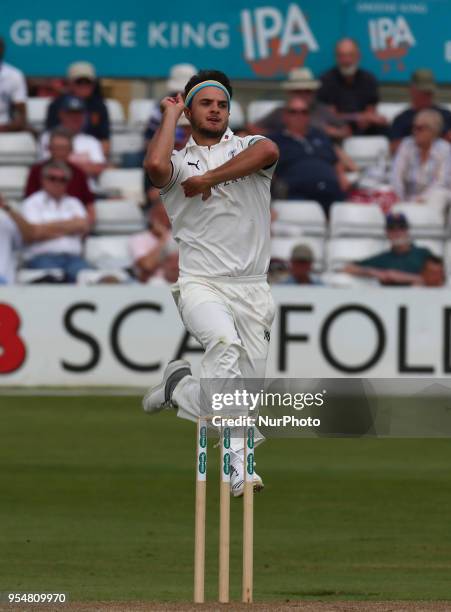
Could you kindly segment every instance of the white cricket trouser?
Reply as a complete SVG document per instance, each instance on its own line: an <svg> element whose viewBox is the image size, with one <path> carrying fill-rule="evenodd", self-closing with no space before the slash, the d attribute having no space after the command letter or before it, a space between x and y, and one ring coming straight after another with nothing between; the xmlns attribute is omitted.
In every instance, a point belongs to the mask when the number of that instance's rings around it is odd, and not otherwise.
<svg viewBox="0 0 451 612"><path fill-rule="evenodd" d="M182 278L172 287L173 295L183 322L190 334L198 340L205 352L201 360L200 379L264 378L269 345L269 333L275 312L274 302L265 275L256 277L222 278L206 278L196 277ZM186 375L174 389L173 398L178 407L178 416L196 422L200 414L200 380Z"/></svg>

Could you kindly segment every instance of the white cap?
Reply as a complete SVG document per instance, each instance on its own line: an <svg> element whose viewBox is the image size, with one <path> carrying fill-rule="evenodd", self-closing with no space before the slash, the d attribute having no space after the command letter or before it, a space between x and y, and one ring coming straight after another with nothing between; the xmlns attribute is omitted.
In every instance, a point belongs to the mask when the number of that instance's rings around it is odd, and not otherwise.
<svg viewBox="0 0 451 612"><path fill-rule="evenodd" d="M96 74L94 66L89 62L77 62L70 65L67 72L67 76L69 80L74 80L80 78L87 78L92 80L96 80Z"/></svg>
<svg viewBox="0 0 451 612"><path fill-rule="evenodd" d="M282 89L287 90L311 90L313 91L318 89L320 85L319 81L314 79L313 73L309 68L305 67L297 68L291 70L288 74L288 80L282 84Z"/></svg>
<svg viewBox="0 0 451 612"><path fill-rule="evenodd" d="M191 64L176 64L171 68L168 81L167 82L167 90L169 93L178 92L182 92L184 89L186 84L197 71L196 67Z"/></svg>

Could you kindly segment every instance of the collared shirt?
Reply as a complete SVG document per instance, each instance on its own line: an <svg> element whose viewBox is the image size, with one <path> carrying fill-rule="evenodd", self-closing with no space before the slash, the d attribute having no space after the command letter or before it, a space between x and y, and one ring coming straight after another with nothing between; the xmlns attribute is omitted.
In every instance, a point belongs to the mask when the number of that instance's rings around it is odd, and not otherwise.
<svg viewBox="0 0 451 612"><path fill-rule="evenodd" d="M8 124L11 118L10 115L11 105L21 103L25 103L27 98L27 89L24 76L21 71L7 63L1 61L0 66L0 125Z"/></svg>
<svg viewBox="0 0 451 612"><path fill-rule="evenodd" d="M23 201L21 212L28 222L35 224L41 224L59 221L67 221L78 217L81 218L86 218L86 210L82 203L76 198L69 196L65 196L58 201L53 198L43 190L40 190ZM25 259L30 259L38 255L50 253L81 255L82 249L82 240L80 235L68 235L57 238L34 243L26 247L24 254Z"/></svg>
<svg viewBox="0 0 451 612"><path fill-rule="evenodd" d="M203 202L201 195L190 198L185 197L181 183L189 177L203 174L207 171L219 167L263 137L255 136L238 137L228 128L220 142L210 147L197 145L192 136L183 150L173 152L171 160L173 169L170 181L161 191L161 196L171 222L173 235L180 247L180 276L212 276L241 277L266 274L269 265L270 253L270 184L275 165L245 177L224 182L212 188L210 198Z"/></svg>
<svg viewBox="0 0 451 612"><path fill-rule="evenodd" d="M379 99L377 80L370 72L359 68L350 82L342 75L337 67L334 67L321 76L322 85L318 91L317 99L325 104L335 106L338 112L345 113L354 113L363 111L368 106L372 106L378 103Z"/></svg>
<svg viewBox="0 0 451 612"><path fill-rule="evenodd" d="M451 171L451 145L442 139L436 139L432 145L428 157L424 162L421 158L420 151L413 137L408 137L402 140L393 164L391 182L394 189L401 199L415 198L419 196L426 196L431 189L448 187L450 183Z"/></svg>
<svg viewBox="0 0 451 612"><path fill-rule="evenodd" d="M7 283L11 283L14 281L16 264L16 250L20 248L21 244L21 235L16 225L5 211L0 210L0 278Z"/></svg>
<svg viewBox="0 0 451 612"><path fill-rule="evenodd" d="M396 270L413 274L419 274L423 268L426 260L433 254L428 249L411 244L410 249L405 252L397 252L392 249L383 252L377 255L355 262L358 266L375 268L383 270Z"/></svg>

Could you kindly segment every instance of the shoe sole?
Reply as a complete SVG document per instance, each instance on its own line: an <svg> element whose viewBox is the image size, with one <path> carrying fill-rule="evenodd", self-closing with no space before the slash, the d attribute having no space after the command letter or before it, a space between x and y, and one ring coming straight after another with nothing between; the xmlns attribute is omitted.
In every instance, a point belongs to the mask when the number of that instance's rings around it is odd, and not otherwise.
<svg viewBox="0 0 451 612"><path fill-rule="evenodd" d="M259 493L264 489L264 485L262 481L258 481L253 483L253 492L255 493ZM232 496L236 498L243 497L244 493L244 486L243 489L239 490L236 492L232 491Z"/></svg>
<svg viewBox="0 0 451 612"><path fill-rule="evenodd" d="M168 364L165 370L162 382L150 389L145 395L143 399L143 405L144 411L150 414L158 413L169 407L168 402L164 401L158 406L147 409L146 407L152 395L164 391L166 385L170 377L178 370L184 368L190 368L189 363L185 360L176 360Z"/></svg>

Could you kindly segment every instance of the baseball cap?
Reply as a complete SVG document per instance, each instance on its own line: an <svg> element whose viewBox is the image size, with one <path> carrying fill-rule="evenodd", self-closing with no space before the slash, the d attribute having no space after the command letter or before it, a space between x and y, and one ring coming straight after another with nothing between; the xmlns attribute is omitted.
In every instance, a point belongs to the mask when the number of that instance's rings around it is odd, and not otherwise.
<svg viewBox="0 0 451 612"><path fill-rule="evenodd" d="M75 80L80 78L84 78L92 80L96 80L96 74L94 66L89 62L75 62L70 65L67 72L67 76L69 80Z"/></svg>
<svg viewBox="0 0 451 612"><path fill-rule="evenodd" d="M407 219L405 215L401 213L389 213L386 218L386 230L393 229L408 229L409 225Z"/></svg>
<svg viewBox="0 0 451 612"><path fill-rule="evenodd" d="M83 112L86 110L86 106L83 100L76 96L67 95L63 99L61 105L61 110L72 112Z"/></svg>
<svg viewBox="0 0 451 612"><path fill-rule="evenodd" d="M436 85L434 75L431 69L420 68L413 72L411 79L411 84L415 86L418 90L426 92L434 92L436 89Z"/></svg>
<svg viewBox="0 0 451 612"><path fill-rule="evenodd" d="M288 72L288 80L282 84L282 89L287 90L316 90L320 87L320 82L314 79L314 75L310 69L306 67L296 68Z"/></svg>
<svg viewBox="0 0 451 612"><path fill-rule="evenodd" d="M197 71L196 67L191 64L177 64L172 66L167 83L167 91L171 93L176 92L182 92L184 89L186 84Z"/></svg>
<svg viewBox="0 0 451 612"><path fill-rule="evenodd" d="M298 261L313 261L314 257L311 249L308 245L300 244L294 247L291 253L291 260Z"/></svg>

